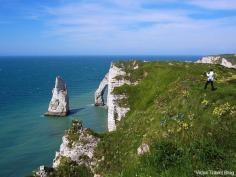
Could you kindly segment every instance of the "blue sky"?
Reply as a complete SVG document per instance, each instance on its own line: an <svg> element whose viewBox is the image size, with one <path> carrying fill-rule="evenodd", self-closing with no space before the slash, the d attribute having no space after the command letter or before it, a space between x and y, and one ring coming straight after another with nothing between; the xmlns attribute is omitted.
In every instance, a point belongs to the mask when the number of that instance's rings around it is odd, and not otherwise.
<svg viewBox="0 0 236 177"><path fill-rule="evenodd" d="M236 0L0 0L0 55L103 55L107 54L112 55L126 55L130 54L141 55L179 55L183 54L196 55L216 54L225 53L236 53Z"/></svg>

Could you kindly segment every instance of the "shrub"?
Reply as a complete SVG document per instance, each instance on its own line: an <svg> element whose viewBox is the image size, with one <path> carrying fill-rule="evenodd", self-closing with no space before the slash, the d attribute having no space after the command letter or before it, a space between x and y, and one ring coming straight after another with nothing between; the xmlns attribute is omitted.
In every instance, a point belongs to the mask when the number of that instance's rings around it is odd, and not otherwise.
<svg viewBox="0 0 236 177"><path fill-rule="evenodd" d="M231 105L227 102L226 103L219 106L215 107L213 111L213 115L219 118L225 115L230 112L232 108L231 109Z"/></svg>
<svg viewBox="0 0 236 177"><path fill-rule="evenodd" d="M93 176L91 171L87 167L83 165L79 165L75 162L70 160L70 159L66 157L62 157L60 164L60 166L55 170L53 174L52 173L49 177L81 177L91 177Z"/></svg>
<svg viewBox="0 0 236 177"><path fill-rule="evenodd" d="M66 131L66 136L69 141L68 146L69 147L71 148L73 144L73 142L77 142L79 140L80 134L81 129L82 131L83 125L82 127L82 122L78 120L72 120L70 129Z"/></svg>
<svg viewBox="0 0 236 177"><path fill-rule="evenodd" d="M190 155L195 157L198 159L198 163L203 164L205 164L205 166L218 168L221 167L224 161L226 156L222 150L213 143L210 143L209 141L205 143L203 142L195 142L191 144L190 149Z"/></svg>
<svg viewBox="0 0 236 177"><path fill-rule="evenodd" d="M158 170L159 171L166 170L181 163L181 160L183 156L183 150L177 147L178 146L170 142L159 142L161 143L157 143L154 145L153 152L149 155L145 156L144 159L145 163L146 163L152 166Z"/></svg>

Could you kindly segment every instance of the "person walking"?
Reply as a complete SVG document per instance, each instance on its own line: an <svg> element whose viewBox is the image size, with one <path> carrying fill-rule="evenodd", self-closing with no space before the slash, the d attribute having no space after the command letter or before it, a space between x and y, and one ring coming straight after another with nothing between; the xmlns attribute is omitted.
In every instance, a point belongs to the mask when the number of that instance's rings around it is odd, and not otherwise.
<svg viewBox="0 0 236 177"><path fill-rule="evenodd" d="M214 83L213 84L214 80L215 73L214 75L213 69L210 69L210 71L206 73L207 79L207 81L206 81L204 89L207 89L208 84L210 83L211 85L211 89L212 91L215 90Z"/></svg>

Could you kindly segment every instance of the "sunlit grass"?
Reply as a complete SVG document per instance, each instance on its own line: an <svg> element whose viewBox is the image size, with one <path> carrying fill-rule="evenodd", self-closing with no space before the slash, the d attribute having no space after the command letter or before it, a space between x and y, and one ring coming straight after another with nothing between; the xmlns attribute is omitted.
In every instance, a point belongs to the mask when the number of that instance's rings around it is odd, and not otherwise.
<svg viewBox="0 0 236 177"><path fill-rule="evenodd" d="M101 142L96 152L96 157L100 159L104 155L104 161L102 161L97 169L97 172L106 176L148 176L185 177L194 176L194 170L236 170L235 160L236 140L236 114L235 110L236 100L236 82L229 82L235 76L236 71L232 69L228 69L218 65L212 65L177 62L150 62L144 63L138 62L139 68L135 70L130 69L135 65L131 61L123 64L119 61L119 65L125 65L125 71L129 74L129 78L134 82L139 80L139 85L124 86L116 89L113 93L120 94L124 94L128 96L127 100L121 100L132 109L123 120L118 123L117 131L104 134ZM215 85L218 89L214 91L203 89L205 82L205 73L212 67L217 74L217 79ZM141 157L137 155L137 148L143 143L147 143L151 148L151 152Z"/></svg>

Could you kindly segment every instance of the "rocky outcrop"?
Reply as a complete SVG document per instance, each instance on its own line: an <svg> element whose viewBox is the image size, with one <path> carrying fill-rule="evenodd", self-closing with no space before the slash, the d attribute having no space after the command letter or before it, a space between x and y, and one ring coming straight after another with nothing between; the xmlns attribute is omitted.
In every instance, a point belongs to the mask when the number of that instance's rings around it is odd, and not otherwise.
<svg viewBox="0 0 236 177"><path fill-rule="evenodd" d="M105 105L104 101L104 97L103 96L106 88L108 84L108 78L109 74L108 72L100 83L98 88L95 93L95 106L103 106Z"/></svg>
<svg viewBox="0 0 236 177"><path fill-rule="evenodd" d="M228 68L236 68L236 65L234 65L230 62L228 61L224 58L222 58L221 65L222 65Z"/></svg>
<svg viewBox="0 0 236 177"><path fill-rule="evenodd" d="M36 171L34 176L41 177L46 177L50 175L50 171L51 173L53 171L53 169L49 167L45 167L43 164L42 167L41 165L37 171Z"/></svg>
<svg viewBox="0 0 236 177"><path fill-rule="evenodd" d="M202 63L215 64L219 64L228 68L236 68L236 65L233 65L231 62L224 58L220 56L208 56L204 57L201 59L195 62L198 63Z"/></svg>
<svg viewBox="0 0 236 177"><path fill-rule="evenodd" d="M121 107L118 103L118 101L125 98L125 95L118 95L113 93L113 90L117 87L119 87L125 84L131 84L129 81L124 79L126 74L122 69L118 67L113 64L112 63L108 73L109 74L106 74L95 93L95 105L104 105L103 96L106 85L108 88L107 100L108 116L108 130L113 132L116 128L116 122L121 120L130 109L127 107Z"/></svg>
<svg viewBox="0 0 236 177"><path fill-rule="evenodd" d="M143 143L143 144L140 145L137 150L137 154L141 156L142 155L146 154L146 153L150 152L150 149L148 144Z"/></svg>
<svg viewBox="0 0 236 177"><path fill-rule="evenodd" d="M50 103L49 102L48 112L45 113L46 116L64 116L68 115L69 111L69 100L68 91L65 83L61 77L59 76L56 77L55 86L52 91L52 97Z"/></svg>
<svg viewBox="0 0 236 177"><path fill-rule="evenodd" d="M70 159L70 160L75 162L79 165L84 165L89 168L93 171L94 166L95 168L96 162L93 158L93 154L96 147L100 139L92 134L90 129L84 128L83 128L82 124L78 121L74 120L72 123L72 126L63 137L59 152L57 152L53 161L53 168L55 169L60 165L61 159L65 158L65 157Z"/></svg>
<svg viewBox="0 0 236 177"><path fill-rule="evenodd" d="M57 151L53 162L53 166L51 167L40 166L37 171L33 172L33 176L42 177L53 176L57 176L57 172L59 167L65 165L65 162L67 162L68 167L72 164L70 163L71 161L73 165L80 166L85 166L91 173L95 174L95 166L96 168L97 164L99 161L94 158L94 152L97 145L100 140L92 130L83 127L82 123L78 120L72 120L71 127L69 130L68 129L62 139L62 143L58 152Z"/></svg>

